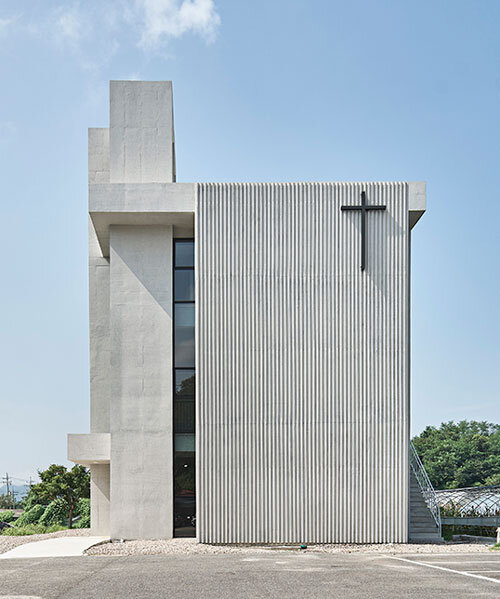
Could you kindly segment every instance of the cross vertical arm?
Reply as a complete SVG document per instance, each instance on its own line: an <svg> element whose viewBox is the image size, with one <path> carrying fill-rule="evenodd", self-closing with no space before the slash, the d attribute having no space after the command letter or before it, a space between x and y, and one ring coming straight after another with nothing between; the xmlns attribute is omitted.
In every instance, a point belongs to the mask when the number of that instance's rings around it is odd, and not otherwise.
<svg viewBox="0 0 500 599"><path fill-rule="evenodd" d="M347 205L341 206L341 211L361 211L361 271L364 271L366 266L366 215L368 211L374 211L372 210L381 211L386 210L386 205L366 205L366 191L361 191L361 205Z"/></svg>

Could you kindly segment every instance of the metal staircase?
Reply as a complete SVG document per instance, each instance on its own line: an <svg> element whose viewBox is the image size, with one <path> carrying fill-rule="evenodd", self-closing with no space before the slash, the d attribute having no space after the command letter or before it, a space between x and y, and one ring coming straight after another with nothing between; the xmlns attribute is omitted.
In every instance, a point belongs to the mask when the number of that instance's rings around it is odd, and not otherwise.
<svg viewBox="0 0 500 599"><path fill-rule="evenodd" d="M441 520L439 502L435 491L430 481L423 465L412 443L410 442L409 460L410 464L409 537L409 542L421 542L440 543L444 542L441 535Z"/></svg>

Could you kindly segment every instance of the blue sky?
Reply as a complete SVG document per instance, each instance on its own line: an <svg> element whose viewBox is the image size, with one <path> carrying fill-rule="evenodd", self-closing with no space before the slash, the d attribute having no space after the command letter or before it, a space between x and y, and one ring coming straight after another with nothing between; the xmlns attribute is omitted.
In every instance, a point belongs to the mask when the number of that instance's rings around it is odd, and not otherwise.
<svg viewBox="0 0 500 599"><path fill-rule="evenodd" d="M2 188L1 267L2 271L0 369L2 385L1 395L0 472L24 478L53 462L65 463L65 433L89 431L87 311L87 126L108 126L108 80L113 79L174 80L174 91L178 181L425 180L428 185L428 211L413 232L412 371L413 433L446 420L479 419L500 422L499 379L499 212L500 4L497 0L394 0L252 0L200 0L44 1L2 0L0 7L0 164Z"/></svg>

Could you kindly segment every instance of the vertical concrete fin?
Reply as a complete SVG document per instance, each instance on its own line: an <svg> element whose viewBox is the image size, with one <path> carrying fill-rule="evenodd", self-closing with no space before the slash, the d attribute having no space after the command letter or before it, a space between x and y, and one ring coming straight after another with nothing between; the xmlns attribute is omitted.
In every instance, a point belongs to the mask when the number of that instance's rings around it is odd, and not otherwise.
<svg viewBox="0 0 500 599"><path fill-rule="evenodd" d="M100 183L108 183L110 179L109 156L109 128L89 128L88 133L88 180L89 184Z"/></svg>
<svg viewBox="0 0 500 599"><path fill-rule="evenodd" d="M172 81L153 82L135 81L110 81L110 183L175 182L175 162L174 139Z"/></svg>
<svg viewBox="0 0 500 599"><path fill-rule="evenodd" d="M106 535L110 534L110 464L94 464L90 466L91 476L90 495L91 493L91 526L93 534Z"/></svg>
<svg viewBox="0 0 500 599"><path fill-rule="evenodd" d="M112 226L110 241L111 279L110 277L112 391L111 404L111 537L116 538L170 538L173 533L173 440L172 435L173 373L172 350L173 341L172 320L172 248L173 226Z"/></svg>
<svg viewBox="0 0 500 599"><path fill-rule="evenodd" d="M91 404L90 429L92 433L109 432L110 380L110 339L109 330L110 308L109 296L110 284L110 274L109 261L102 255L93 224L89 216L88 221L89 249L89 340L90 394Z"/></svg>

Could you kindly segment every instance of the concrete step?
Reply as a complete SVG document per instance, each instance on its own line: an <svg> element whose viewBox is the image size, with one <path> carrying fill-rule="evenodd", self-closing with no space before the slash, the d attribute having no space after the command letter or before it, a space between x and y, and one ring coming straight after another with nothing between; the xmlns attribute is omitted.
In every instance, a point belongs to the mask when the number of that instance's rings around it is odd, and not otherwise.
<svg viewBox="0 0 500 599"><path fill-rule="evenodd" d="M412 470L410 476L409 510L410 514L409 531L409 542L418 543L433 543L440 544L445 542L439 534L439 529L436 525L432 515L426 503L422 491Z"/></svg>
<svg viewBox="0 0 500 599"><path fill-rule="evenodd" d="M429 516L418 516L416 517L412 515L410 517L410 524L432 524L435 526L434 518L432 518Z"/></svg>
<svg viewBox="0 0 500 599"><path fill-rule="evenodd" d="M430 511L431 510L425 509L427 510L418 511L410 510L410 519L415 518L426 518L433 519L432 515Z"/></svg>
<svg viewBox="0 0 500 599"><path fill-rule="evenodd" d="M427 514L419 516L415 516L414 514L410 514L410 523L431 523L436 526L434 519L430 513Z"/></svg>

